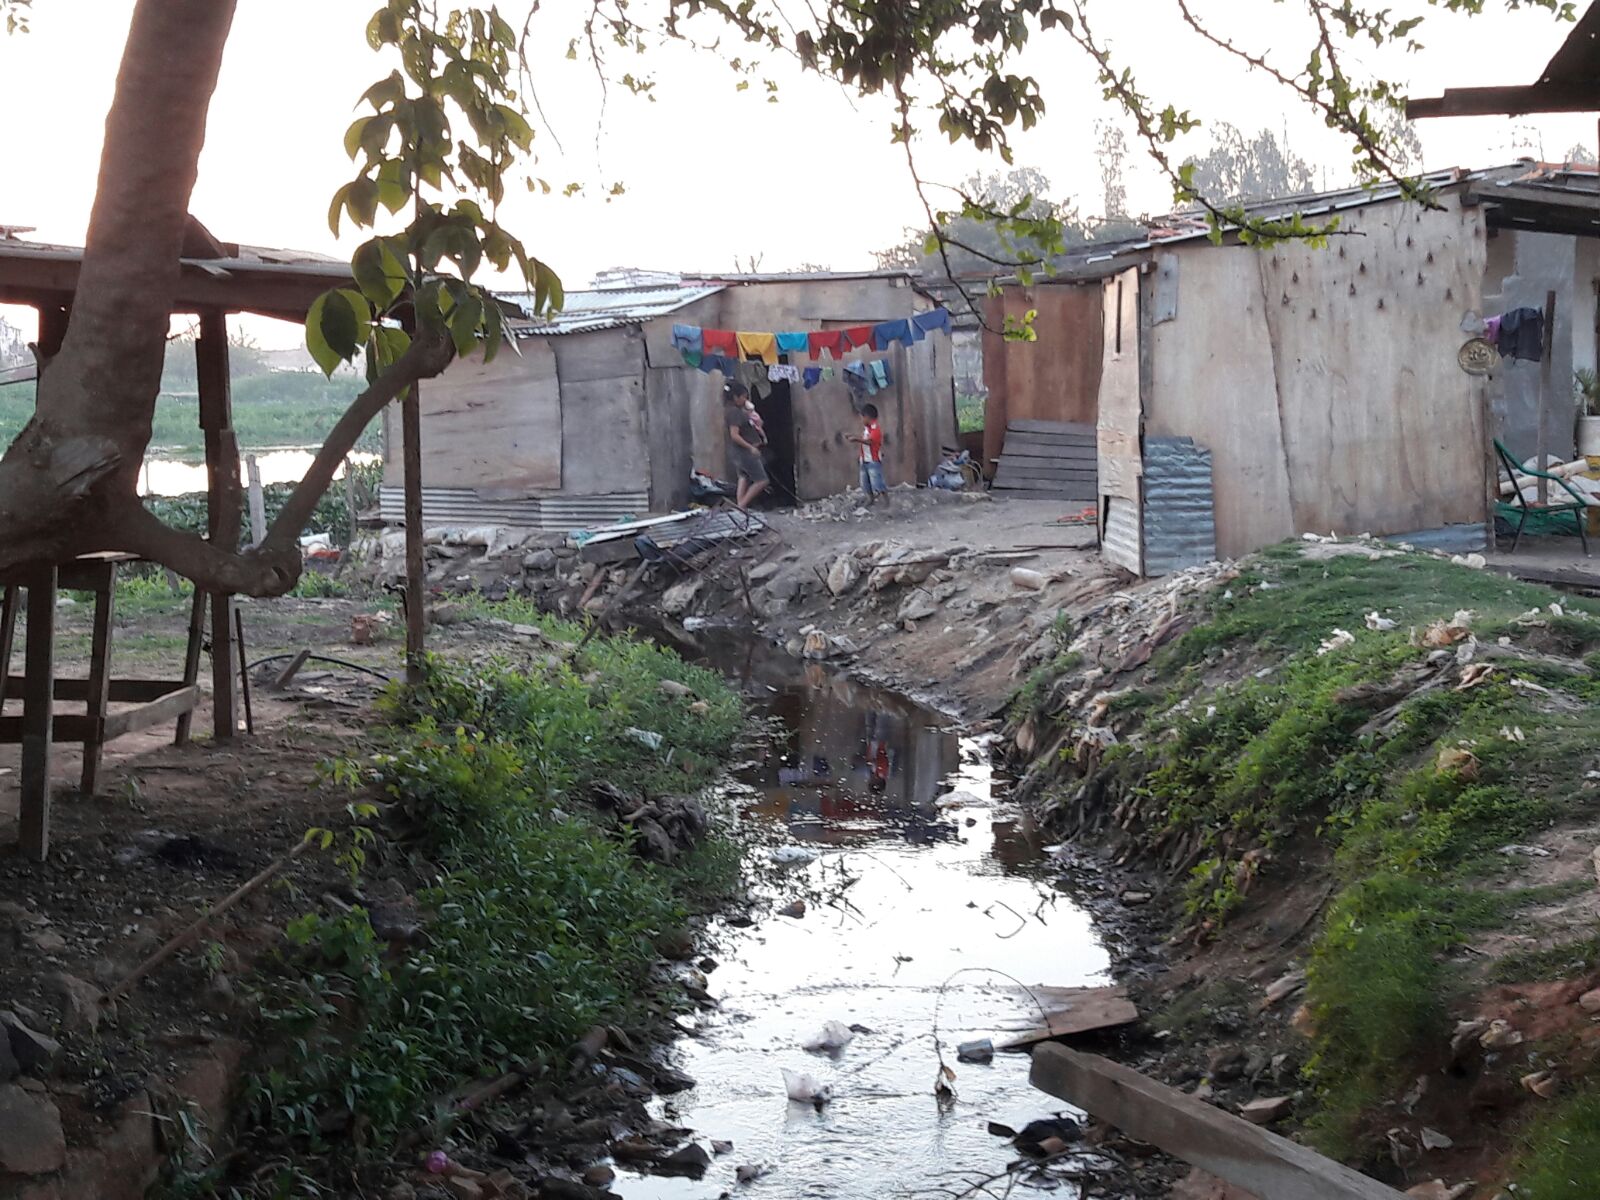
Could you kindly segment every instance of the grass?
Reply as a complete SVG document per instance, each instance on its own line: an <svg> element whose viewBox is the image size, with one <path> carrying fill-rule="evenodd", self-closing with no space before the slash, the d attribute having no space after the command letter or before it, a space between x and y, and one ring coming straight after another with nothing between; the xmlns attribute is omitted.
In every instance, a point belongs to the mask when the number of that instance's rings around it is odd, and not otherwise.
<svg viewBox="0 0 1600 1200"><path fill-rule="evenodd" d="M329 380L316 373L276 372L235 379L232 385L234 427L242 450L252 450L276 446L307 446L320 444L365 383L357 377L342 375ZM164 392L157 399L150 447L162 457L191 457L204 452L198 422L198 398L192 394ZM0 386L0 445L9 445L34 412L35 386L32 382ZM376 417L358 440L356 450L381 451L382 419Z"/></svg>
<svg viewBox="0 0 1600 1200"><path fill-rule="evenodd" d="M659 936L681 925L686 913L725 899L739 878L739 848L715 835L671 868L644 862L595 815L589 796L600 785L622 789L632 797L692 793L713 781L744 719L739 699L718 677L648 643L598 638L573 661L557 660L541 668L500 664L450 668L434 660L420 689L389 696L394 745L372 763L339 763L333 773L386 806L385 834L404 837L407 861L425 859L428 884L416 897L428 920L428 940L400 957L384 953L360 907L345 915L307 914L288 928L295 952L264 993L263 1012L286 1056L254 1074L247 1098L257 1137L275 1148L319 1149L328 1143L329 1115L360 1113L364 1153L382 1156L404 1132L432 1119L434 1101L461 1081L522 1065L537 1073L554 1067L585 1028L637 1016ZM376 852L398 863L400 856L377 839L376 808L356 804L349 829L321 835L353 870L370 869ZM557 640L575 644L582 629L549 619L540 623ZM664 679L690 686L705 706L660 691ZM635 728L662 734L660 752L640 746Z"/></svg>
<svg viewBox="0 0 1600 1200"><path fill-rule="evenodd" d="M1335 891L1312 949L1307 997L1317 1028L1307 1074L1321 1105L1311 1131L1321 1147L1339 1155L1354 1152L1364 1118L1416 1074L1412 1065L1448 1036L1450 1007L1464 981L1448 951L1476 931L1504 926L1549 890L1506 887L1504 857L1493 852L1593 803L1584 777L1600 755L1600 663L1585 660L1574 674L1535 657L1555 653L1576 662L1600 645L1600 605L1422 555L1307 557L1292 543L1247 562L1240 577L1205 600L1203 622L1155 656L1146 679L1114 706L1144 726L1136 747L1107 768L1138 800L1150 836L1199 834L1202 855L1185 891L1186 918L1221 928L1244 902L1235 880L1246 853L1321 842L1331 859ZM1509 638L1488 681L1465 691L1442 688L1416 694L1381 731L1363 732L1390 697L1362 703L1361 691L1422 663L1430 652L1410 634L1463 608L1473 612L1472 629L1485 644ZM1015 703L1026 712L1048 694L1062 670L1053 663L1030 679ZM1580 703L1550 705L1511 681L1530 680ZM1317 649L1336 627L1355 633L1355 644L1320 655ZM1375 610L1398 625L1390 632L1367 630L1363 617ZM1528 966L1594 961L1592 943L1577 958L1554 956ZM1201 676L1237 680L1206 687Z"/></svg>
<svg viewBox="0 0 1600 1200"><path fill-rule="evenodd" d="M1542 1118L1532 1132L1514 1173L1518 1183L1516 1195L1527 1200L1592 1200L1600 1186L1600 1085L1590 1084L1558 1104L1554 1112Z"/></svg>
<svg viewBox="0 0 1600 1200"><path fill-rule="evenodd" d="M983 431L985 424L985 397L971 394L958 394L956 401L956 414L959 432L963 433Z"/></svg>
<svg viewBox="0 0 1600 1200"><path fill-rule="evenodd" d="M1559 943L1551 947L1513 952L1497 962L1490 973L1490 980L1500 983L1562 980L1593 971L1600 963L1600 933Z"/></svg>

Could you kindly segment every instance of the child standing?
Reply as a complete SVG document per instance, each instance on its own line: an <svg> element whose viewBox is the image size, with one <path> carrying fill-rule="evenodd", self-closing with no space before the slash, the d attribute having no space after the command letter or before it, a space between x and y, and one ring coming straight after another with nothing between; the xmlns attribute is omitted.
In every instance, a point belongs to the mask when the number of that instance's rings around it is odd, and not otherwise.
<svg viewBox="0 0 1600 1200"><path fill-rule="evenodd" d="M883 436L879 421L879 413L875 405L868 403L861 407L865 424L860 437L851 436L849 440L860 445L860 476L861 486L869 504L874 504L880 496L887 501L887 489L884 476L881 457Z"/></svg>

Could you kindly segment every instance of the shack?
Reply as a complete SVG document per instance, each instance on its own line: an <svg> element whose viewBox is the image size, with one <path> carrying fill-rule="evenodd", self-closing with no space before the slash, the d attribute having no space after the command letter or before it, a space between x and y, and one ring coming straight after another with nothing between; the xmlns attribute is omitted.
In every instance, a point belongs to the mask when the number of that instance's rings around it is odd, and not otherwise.
<svg viewBox="0 0 1600 1200"><path fill-rule="evenodd" d="M1039 344L1001 348L991 391L991 426L1026 419L1076 423L1092 433L1102 553L1137 574L1159 574L1218 556L1236 556L1302 533L1373 534L1461 552L1485 548L1492 534L1493 439L1499 437L1521 459L1535 454L1542 409L1547 453L1570 458L1574 440L1573 369L1596 363L1595 282L1600 276L1600 244L1588 236L1599 199L1594 173L1522 162L1493 170L1433 172L1428 205L1405 201L1397 187L1347 190L1286 198L1252 206L1255 214L1340 222L1323 247L1294 241L1257 249L1231 235L1214 245L1200 221L1170 219L1146 239L1086 252L1058 281L1003 289L991 318L1024 306L1036 308ZM1549 385L1541 393L1538 363L1495 359L1483 375L1465 369L1462 347L1483 329L1483 316L1522 306L1541 306L1549 290L1559 294ZM1537 183L1542 220L1521 208ZM1031 364L1023 356L1040 346L1050 348Z"/></svg>
<svg viewBox="0 0 1600 1200"><path fill-rule="evenodd" d="M726 449L720 397L725 375L691 366L673 340L673 326L742 331L829 331L910 318L938 307L908 271L847 273L622 276L615 285L567 293L562 312L535 320L529 295L503 294L508 343L491 363L475 357L459 361L420 389L424 521L430 525L503 525L561 531L684 506L693 469L721 477ZM798 380L757 378L750 384L769 439L774 499L780 503L818 499L855 485L859 452L845 437L857 431L859 399L845 383L842 363L784 353L780 366L833 368L810 388ZM884 362L888 386L870 396L885 418L885 468L891 483L925 480L956 436L950 338L942 335L849 356ZM382 514L389 521L401 520L399 421L386 421Z"/></svg>

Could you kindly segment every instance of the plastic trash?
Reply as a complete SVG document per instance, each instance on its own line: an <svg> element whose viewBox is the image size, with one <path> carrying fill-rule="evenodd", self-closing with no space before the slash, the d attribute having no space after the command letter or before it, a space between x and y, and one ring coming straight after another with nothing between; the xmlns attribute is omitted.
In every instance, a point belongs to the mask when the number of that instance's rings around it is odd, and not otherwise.
<svg viewBox="0 0 1600 1200"><path fill-rule="evenodd" d="M1381 616L1376 610L1365 615L1365 626L1370 630L1382 632L1392 631L1398 626L1394 620Z"/></svg>
<svg viewBox="0 0 1600 1200"><path fill-rule="evenodd" d="M969 1063L987 1063L993 1060L994 1052L994 1046L990 1039L985 1038L966 1042L959 1044L957 1048L957 1055L958 1061Z"/></svg>
<svg viewBox="0 0 1600 1200"><path fill-rule="evenodd" d="M1355 638L1350 632L1335 627L1328 638L1322 641L1317 651L1317 656L1323 656L1355 643Z"/></svg>
<svg viewBox="0 0 1600 1200"><path fill-rule="evenodd" d="M853 1040L855 1035L851 1028L835 1020L826 1021L820 1031L804 1043L802 1048L811 1052L832 1052L841 1050Z"/></svg>
<svg viewBox="0 0 1600 1200"><path fill-rule="evenodd" d="M771 860L775 863L781 865L790 865L810 863L815 861L819 856L818 852L809 848L791 845L777 848L771 852Z"/></svg>
<svg viewBox="0 0 1600 1200"><path fill-rule="evenodd" d="M820 1083L812 1074L804 1072L797 1073L784 1068L782 1072L788 1099L793 1102L810 1103L820 1107L831 1100L832 1091L831 1087Z"/></svg>
<svg viewBox="0 0 1600 1200"><path fill-rule="evenodd" d="M641 729L634 727L630 727L625 730L627 736L654 751L660 750L663 743L662 735L656 732Z"/></svg>
<svg viewBox="0 0 1600 1200"><path fill-rule="evenodd" d="M1010 581L1016 587L1036 591L1043 590L1048 582L1047 577L1041 572L1026 567L1013 567L1010 572Z"/></svg>

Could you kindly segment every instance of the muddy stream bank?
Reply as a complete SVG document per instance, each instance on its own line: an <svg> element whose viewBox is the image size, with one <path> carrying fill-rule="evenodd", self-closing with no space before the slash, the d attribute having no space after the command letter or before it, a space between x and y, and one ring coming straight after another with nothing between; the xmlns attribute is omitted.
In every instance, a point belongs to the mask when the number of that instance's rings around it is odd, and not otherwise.
<svg viewBox="0 0 1600 1200"><path fill-rule="evenodd" d="M991 1121L1018 1128L1061 1107L1029 1086L1027 1055L999 1053L987 1064L956 1062L957 1044L987 1038L999 1043L1037 1023L1037 1009L1019 985L1090 986L1109 982L1110 958L1085 913L1056 882L1060 872L991 765L988 745L929 708L752 641L730 640L700 656L740 686L774 730L768 755L738 767L735 798L774 860L762 883L773 911L754 926L714 924L717 966L707 983L719 1006L699 1016L674 1055L698 1086L658 1102L661 1119L691 1129L700 1143L733 1142L701 1181L620 1174L612 1188L632 1200L716 1197L728 1190L740 1165L766 1168L747 1194L778 1198L953 1194L964 1179L1002 1171L1018 1152L987 1129ZM808 1073L833 1096L822 1108L787 1100L783 1072ZM833 1054L802 1049L830 1021L858 1030L847 1046ZM956 1075L954 1100L936 1100L937 1038ZM795 899L806 905L803 917L779 915ZM1075 1184L1034 1182L1075 1196Z"/></svg>

